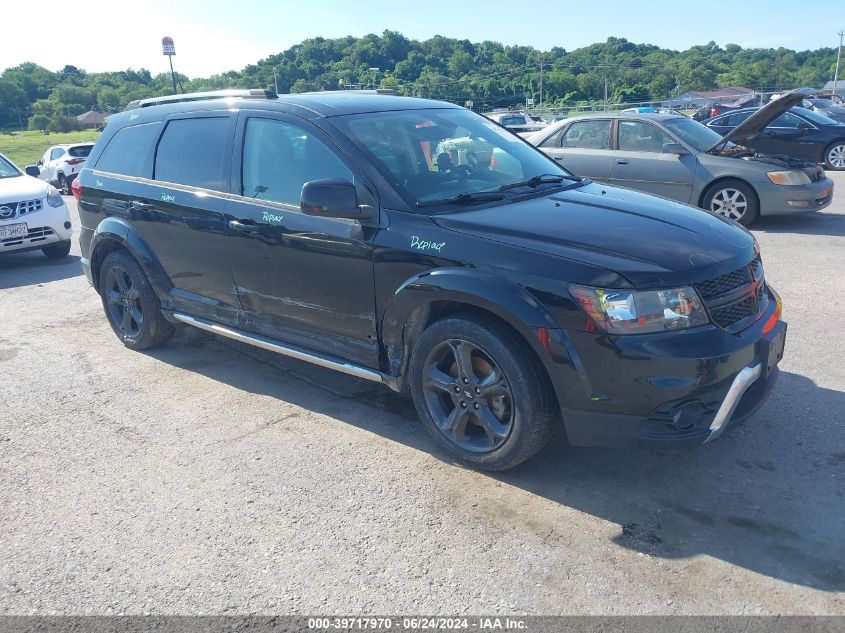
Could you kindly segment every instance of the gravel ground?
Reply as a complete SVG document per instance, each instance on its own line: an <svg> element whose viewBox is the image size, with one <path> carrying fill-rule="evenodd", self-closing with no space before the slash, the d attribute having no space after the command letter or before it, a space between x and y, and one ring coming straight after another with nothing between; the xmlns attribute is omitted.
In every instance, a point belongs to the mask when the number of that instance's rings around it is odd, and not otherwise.
<svg viewBox="0 0 845 633"><path fill-rule="evenodd" d="M502 476L489 476L458 467L436 450L417 421L410 401L383 388L194 330L182 329L169 345L146 354L125 350L108 327L97 296L81 274L76 243L71 258L57 264L36 253L0 259L0 614L438 613L605 614L845 614L845 381L843 324L836 320L845 313L845 174L835 174L838 191L833 207L810 217L764 219L754 228L762 246L768 279L782 295L790 327L780 385L758 415L711 444L688 452L565 449L560 440L534 460Z"/></svg>

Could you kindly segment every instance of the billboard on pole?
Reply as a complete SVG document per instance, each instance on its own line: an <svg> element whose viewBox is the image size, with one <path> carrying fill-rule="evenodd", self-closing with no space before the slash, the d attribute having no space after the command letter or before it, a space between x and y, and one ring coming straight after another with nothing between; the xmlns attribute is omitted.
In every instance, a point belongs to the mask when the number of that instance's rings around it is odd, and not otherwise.
<svg viewBox="0 0 845 633"><path fill-rule="evenodd" d="M169 56L175 55L175 46L173 38L166 36L162 38L162 46L163 54Z"/></svg>

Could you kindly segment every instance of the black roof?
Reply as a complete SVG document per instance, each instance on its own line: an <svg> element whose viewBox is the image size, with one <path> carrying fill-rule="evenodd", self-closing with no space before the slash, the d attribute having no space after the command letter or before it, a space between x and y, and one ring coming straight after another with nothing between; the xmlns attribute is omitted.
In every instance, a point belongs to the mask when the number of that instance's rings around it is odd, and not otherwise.
<svg viewBox="0 0 845 633"><path fill-rule="evenodd" d="M130 121L140 123L156 121L175 112L188 112L239 109L282 111L293 113L309 119L365 113L436 108L441 109L462 109L458 106L447 102L411 97L383 94L372 91L348 90L276 95L269 93L264 96L232 96L208 94L207 98L197 98L185 94L186 101L173 101L178 97L165 98L160 105L143 101L143 108L138 106L110 117L110 122L120 125Z"/></svg>

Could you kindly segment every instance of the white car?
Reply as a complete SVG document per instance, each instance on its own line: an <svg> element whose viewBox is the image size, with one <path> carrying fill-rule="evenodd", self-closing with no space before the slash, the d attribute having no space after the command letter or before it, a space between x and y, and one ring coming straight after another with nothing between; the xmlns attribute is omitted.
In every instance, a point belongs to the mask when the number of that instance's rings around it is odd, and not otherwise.
<svg viewBox="0 0 845 633"><path fill-rule="evenodd" d="M72 229L68 208L58 190L37 178L38 168L34 166L28 167L26 174L0 153L0 255L31 250L42 250L47 257L58 258L67 256L70 252Z"/></svg>
<svg viewBox="0 0 845 633"><path fill-rule="evenodd" d="M73 181L82 169L94 143L80 143L76 144L68 144L54 145L47 149L42 157L36 164L41 172L39 178L59 188L64 195L68 195L72 192L70 188Z"/></svg>

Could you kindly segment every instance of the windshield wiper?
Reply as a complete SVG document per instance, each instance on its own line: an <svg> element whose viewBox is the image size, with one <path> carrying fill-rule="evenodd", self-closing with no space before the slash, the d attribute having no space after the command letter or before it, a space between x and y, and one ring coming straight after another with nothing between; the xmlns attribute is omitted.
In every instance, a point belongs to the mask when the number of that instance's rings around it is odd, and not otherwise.
<svg viewBox="0 0 845 633"><path fill-rule="evenodd" d="M433 200L419 201L415 204L418 208L445 204L470 204L501 200L505 197L500 193L493 191L469 193L461 193L450 197Z"/></svg>
<svg viewBox="0 0 845 633"><path fill-rule="evenodd" d="M557 183L566 180L577 182L581 182L582 178L557 174L543 174L523 181L506 184L499 187L498 190L501 191L522 187L529 187L536 188L542 184Z"/></svg>

